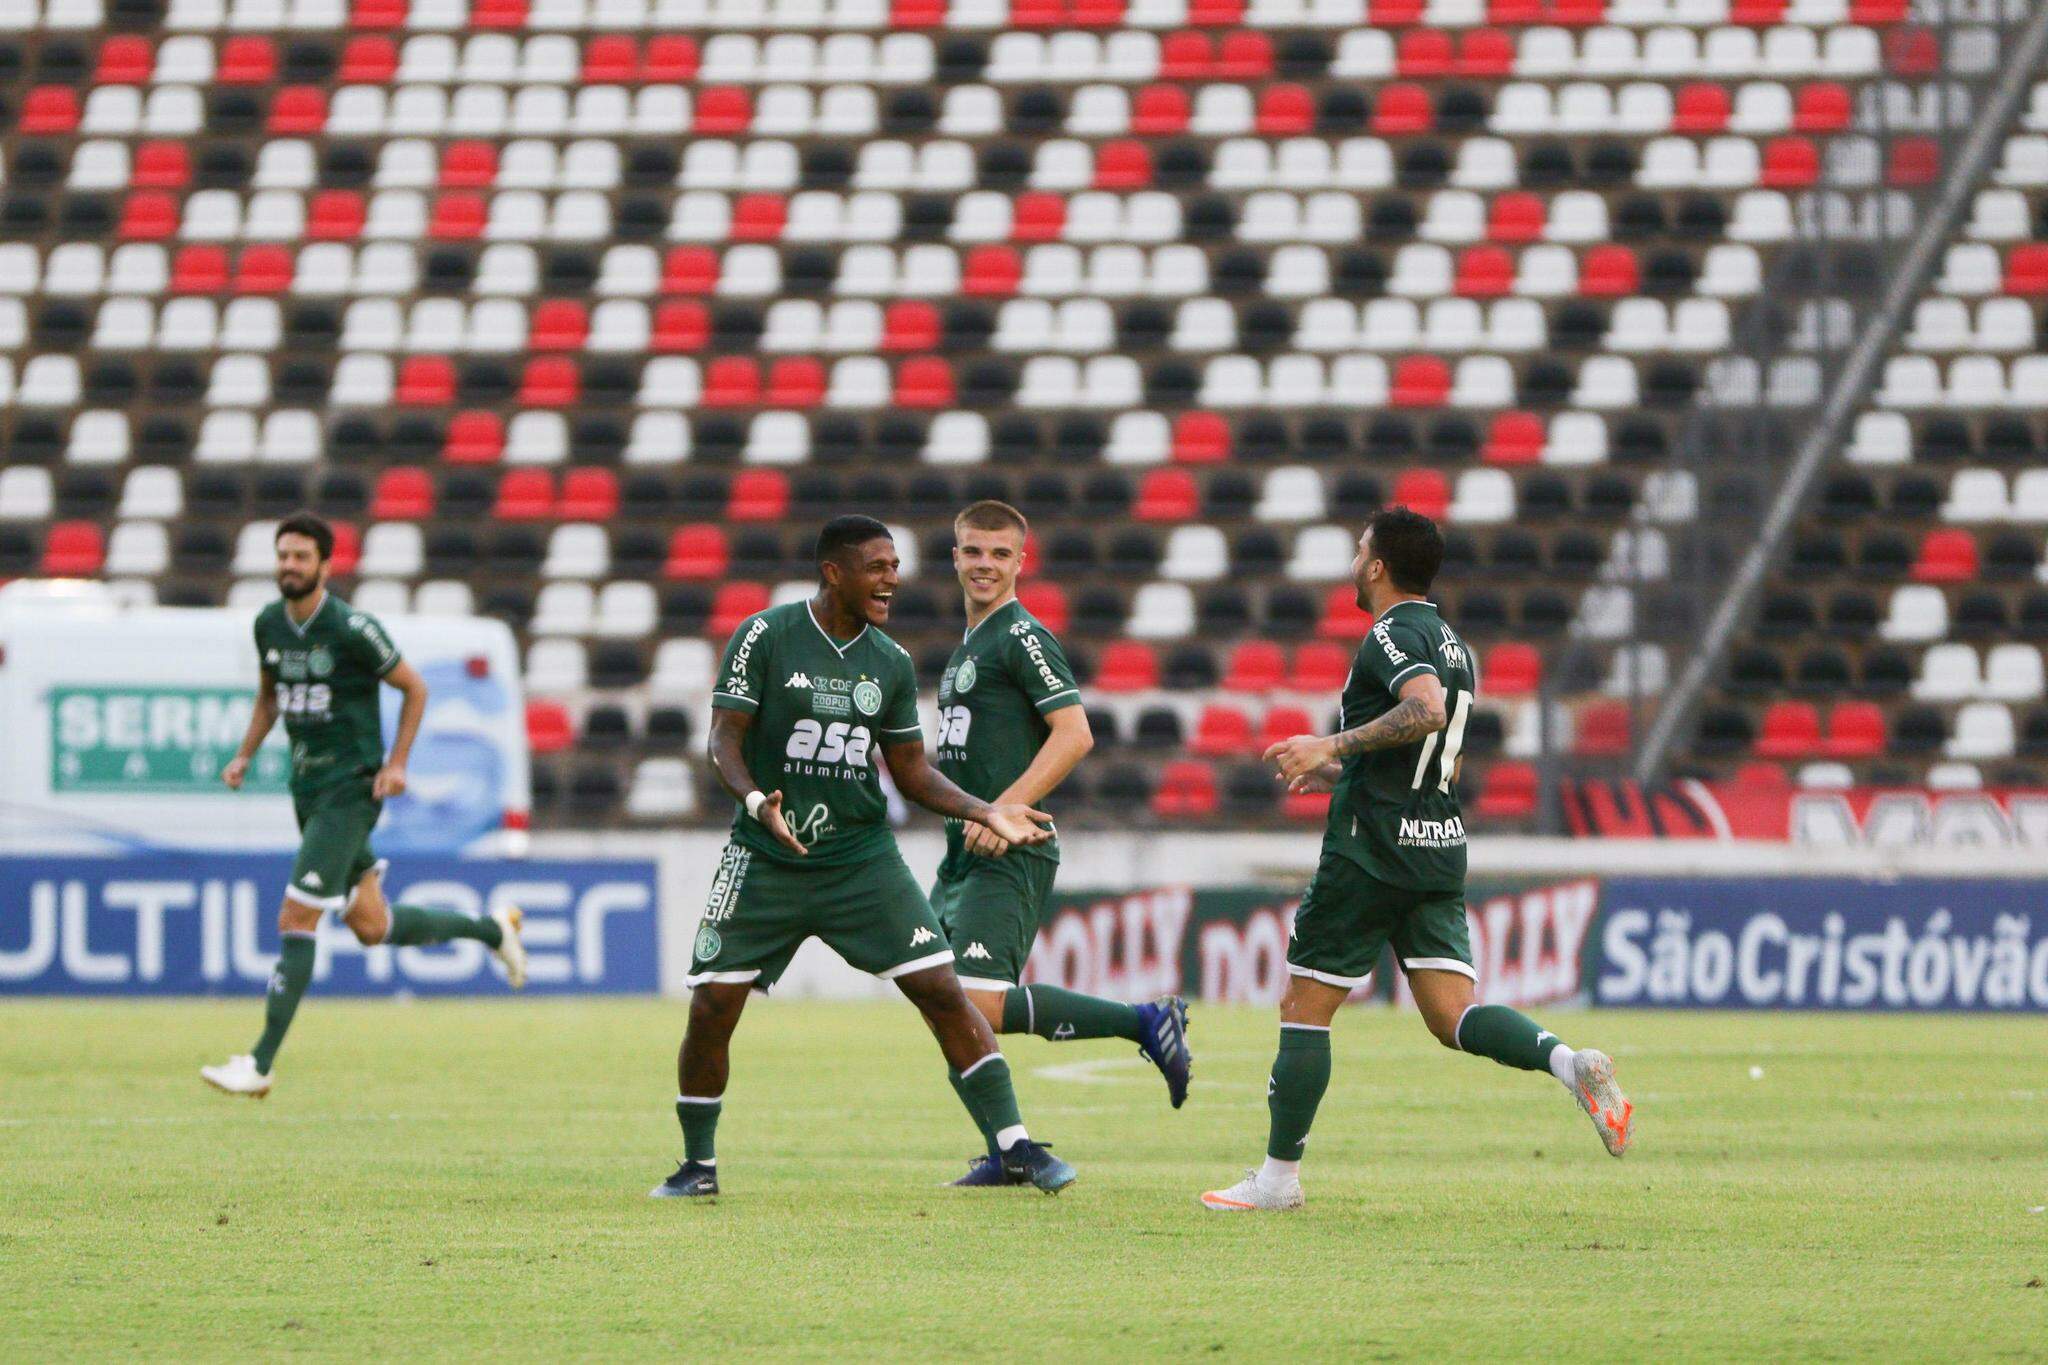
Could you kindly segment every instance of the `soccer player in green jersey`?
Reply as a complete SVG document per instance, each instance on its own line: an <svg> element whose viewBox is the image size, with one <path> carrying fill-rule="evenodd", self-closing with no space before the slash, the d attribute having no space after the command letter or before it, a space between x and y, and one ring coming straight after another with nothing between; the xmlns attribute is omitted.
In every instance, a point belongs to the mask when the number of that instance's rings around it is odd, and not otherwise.
<svg viewBox="0 0 2048 1365"><path fill-rule="evenodd" d="M1023 607L1015 594L1029 528L1025 516L1004 502L985 499L956 516L954 566L965 597L967 628L939 683L938 769L971 795L993 802L1036 806L1059 785L1094 744L1078 686L1056 636ZM1046 985L1019 985L1036 934L1047 917L1059 856L1057 839L1015 850L986 826L948 819L946 853L930 898L954 951L955 967L968 997L999 1034L1030 1033L1052 1040L1120 1038L1135 1042L1164 1075L1173 1107L1184 1103L1190 1074L1186 1003L1177 996L1137 1006ZM954 1185L1009 1185L992 1132L983 1132L989 1148Z"/></svg>
<svg viewBox="0 0 2048 1365"><path fill-rule="evenodd" d="M204 1080L225 1093L261 1098L271 1090L273 1061L314 972L317 929L324 913L337 910L361 944L422 945L469 937L485 943L502 963L514 988L525 984L520 910L508 906L481 920L456 911L387 904L380 885L385 863L373 856L369 836L385 801L406 791L406 762L428 701L425 681L400 655L381 623L335 596L327 586L335 536L325 521L303 511L280 522L274 539L279 600L258 612L253 629L261 682L248 730L221 778L230 789L240 789L251 760L280 715L292 745L290 784L301 841L279 917L283 949L267 990L264 1030L251 1052L200 1070ZM379 685L393 686L404 698L389 754L382 743Z"/></svg>
<svg viewBox="0 0 2048 1365"><path fill-rule="evenodd" d="M1004 1171L1051 1194L1075 1180L1075 1170L1030 1137L1017 1108L1008 1066L987 1023L964 996L939 922L897 851L874 758L878 752L904 797L938 814L983 826L1014 848L1048 840L1050 818L1021 802L992 803L967 794L930 764L923 745L912 660L882 632L898 582L899 562L888 527L866 516L840 516L825 524L817 540L818 591L807 600L770 608L745 620L732 636L715 684L709 750L712 766L737 805L732 830L693 947L691 1012L679 1055L677 1108L686 1157L653 1197L714 1198L719 1192L714 1139L729 1075L728 1045L751 990L769 990L805 939L818 936L855 967L896 983L935 1034L956 1092L979 1128L994 1133Z"/></svg>
<svg viewBox="0 0 2048 1365"><path fill-rule="evenodd" d="M1351 990L1366 982L1389 941L1428 1030L1444 1045L1524 1070L1550 1073L1570 1090L1613 1156L1622 1156L1632 1137L1633 1109L1616 1084L1612 1060L1602 1052L1568 1048L1557 1036L1504 1004L1478 1004L1465 908L1466 840L1455 784L1477 681L1477 662L1426 596L1443 560L1444 542L1433 520L1399 506L1373 515L1351 566L1359 604L1376 622L1359 649L1342 694L1341 731L1333 736L1297 736L1273 745L1265 755L1292 790L1334 792L1318 865L1296 914L1288 955L1289 984L1281 1002L1280 1042L1268 1082L1269 1134L1266 1161L1237 1184L1201 1195L1204 1205L1218 1211L1287 1210L1303 1206L1299 1170L1308 1133L1330 1076L1330 1023Z"/></svg>

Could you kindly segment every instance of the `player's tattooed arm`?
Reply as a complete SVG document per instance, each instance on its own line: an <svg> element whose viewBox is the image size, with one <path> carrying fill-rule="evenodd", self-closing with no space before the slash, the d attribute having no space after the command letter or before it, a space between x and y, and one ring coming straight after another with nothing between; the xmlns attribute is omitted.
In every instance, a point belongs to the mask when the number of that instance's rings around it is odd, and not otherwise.
<svg viewBox="0 0 2048 1365"><path fill-rule="evenodd" d="M896 786L906 799L937 814L985 826L1009 844L1036 844L1050 838L1051 816L1022 803L991 804L970 795L931 766L921 739L910 739L884 744L882 752Z"/></svg>
<svg viewBox="0 0 2048 1365"><path fill-rule="evenodd" d="M808 850L790 831L781 809L782 791L763 793L750 771L744 756L744 738L752 727L753 714L714 706L708 742L709 759L723 786L777 841L797 854L807 854Z"/></svg>
<svg viewBox="0 0 2048 1365"><path fill-rule="evenodd" d="M1313 774L1332 761L1341 761L1358 753L1413 743L1443 728L1447 722L1444 688L1435 673L1420 673L1402 686L1398 703L1386 713L1364 725L1327 737L1297 736L1273 745L1266 753L1266 759L1275 763L1281 780L1291 783L1302 776Z"/></svg>
<svg viewBox="0 0 2048 1365"><path fill-rule="evenodd" d="M250 721L237 752L221 772L222 782L232 790L239 790L243 783L248 765L279 717L275 689L276 677L271 669L263 667L260 672L260 686L255 699Z"/></svg>

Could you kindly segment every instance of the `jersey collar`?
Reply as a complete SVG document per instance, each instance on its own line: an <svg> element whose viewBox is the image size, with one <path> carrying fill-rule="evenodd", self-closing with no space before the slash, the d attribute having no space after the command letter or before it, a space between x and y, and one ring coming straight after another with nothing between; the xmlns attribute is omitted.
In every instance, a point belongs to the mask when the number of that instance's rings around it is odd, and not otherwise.
<svg viewBox="0 0 2048 1365"><path fill-rule="evenodd" d="M332 591L323 587L321 599L312 614L308 616L303 624L294 619L288 605L284 609L284 617L295 633L303 637L312 624L324 611L332 598Z"/></svg>
<svg viewBox="0 0 2048 1365"><path fill-rule="evenodd" d="M856 644L865 637L871 627L867 624L863 625L862 631L850 640L842 643L830 636L817 621L811 609L810 601L807 597L803 603L807 617L819 633L841 658Z"/></svg>
<svg viewBox="0 0 2048 1365"><path fill-rule="evenodd" d="M1436 603L1423 599L1405 598L1387 608L1382 617L1403 606L1410 605L1424 606L1434 610L1438 609Z"/></svg>
<svg viewBox="0 0 2048 1365"><path fill-rule="evenodd" d="M1019 600L1014 594L1008 599L994 608L977 623L963 632L963 645L975 632L1012 607L1021 605Z"/></svg>

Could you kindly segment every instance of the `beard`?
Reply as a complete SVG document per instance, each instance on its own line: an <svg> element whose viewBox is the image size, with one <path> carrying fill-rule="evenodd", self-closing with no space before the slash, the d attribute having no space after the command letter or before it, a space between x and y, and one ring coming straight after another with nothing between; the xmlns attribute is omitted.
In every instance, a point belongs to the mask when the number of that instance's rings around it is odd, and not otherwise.
<svg viewBox="0 0 2048 1365"><path fill-rule="evenodd" d="M280 594L287 600L295 602L302 600L318 589L317 579L292 576L278 575L277 584Z"/></svg>

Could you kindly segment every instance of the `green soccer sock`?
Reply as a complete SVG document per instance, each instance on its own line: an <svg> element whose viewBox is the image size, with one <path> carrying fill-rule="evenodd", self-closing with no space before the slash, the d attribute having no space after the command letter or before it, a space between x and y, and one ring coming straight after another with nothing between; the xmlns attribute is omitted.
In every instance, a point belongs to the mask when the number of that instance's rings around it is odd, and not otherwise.
<svg viewBox="0 0 2048 1365"><path fill-rule="evenodd" d="M1028 1033L1056 1041L1109 1038L1139 1041L1139 1015L1133 1005L1046 985L1034 985L1005 991L1001 1033Z"/></svg>
<svg viewBox="0 0 2048 1365"><path fill-rule="evenodd" d="M686 1160L706 1165L716 1165L715 1133L722 1110L722 1097L707 1099L679 1095L676 1102L676 1112L684 1135Z"/></svg>
<svg viewBox="0 0 2048 1365"><path fill-rule="evenodd" d="M984 1139L989 1157L1000 1162L1000 1150L997 1144L994 1131L982 1116L978 1106L962 1082L960 1072L956 1069L948 1068L949 1081L963 1105L967 1110Z"/></svg>
<svg viewBox="0 0 2048 1365"><path fill-rule="evenodd" d="M1302 1159L1307 1138L1332 1070L1329 1029L1282 1023L1277 1055L1270 1074L1268 1101L1270 1119L1268 1157L1295 1163Z"/></svg>
<svg viewBox="0 0 2048 1365"><path fill-rule="evenodd" d="M957 1084L963 1099L993 1139L994 1147L1004 1151L1016 1141L1027 1136L1020 1114L1007 1061L999 1051L988 1055L961 1072Z"/></svg>
<svg viewBox="0 0 2048 1365"><path fill-rule="evenodd" d="M460 938L476 939L495 949L502 944L502 930L496 921L489 918L476 918L459 911L429 908L400 904L389 907L390 924L385 943L395 946L416 946L437 944Z"/></svg>
<svg viewBox="0 0 2048 1365"><path fill-rule="evenodd" d="M1557 1037L1517 1011L1502 1005L1479 1005L1467 1009L1455 1031L1458 1044L1466 1052L1490 1058L1503 1065L1529 1071L1550 1071L1552 1054L1563 1045Z"/></svg>
<svg viewBox="0 0 2048 1365"><path fill-rule="evenodd" d="M312 933L285 932L279 960L270 981L266 997L265 1028L251 1053L257 1070L266 1075L270 1072L274 1058L290 1026L297 1007L311 980L316 956L316 940Z"/></svg>

